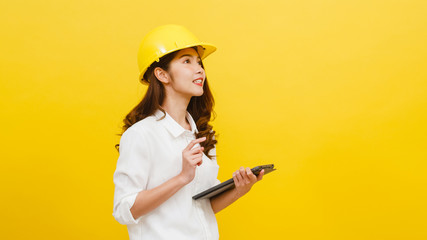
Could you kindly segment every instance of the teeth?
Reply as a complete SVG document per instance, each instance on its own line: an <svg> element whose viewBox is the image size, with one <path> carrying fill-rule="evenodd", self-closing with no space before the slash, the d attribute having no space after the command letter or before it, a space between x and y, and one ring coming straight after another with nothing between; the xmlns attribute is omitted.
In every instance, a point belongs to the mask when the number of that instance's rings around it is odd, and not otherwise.
<svg viewBox="0 0 427 240"><path fill-rule="evenodd" d="M202 83L202 80L198 79L200 80L196 80L192 82L198 83Z"/></svg>

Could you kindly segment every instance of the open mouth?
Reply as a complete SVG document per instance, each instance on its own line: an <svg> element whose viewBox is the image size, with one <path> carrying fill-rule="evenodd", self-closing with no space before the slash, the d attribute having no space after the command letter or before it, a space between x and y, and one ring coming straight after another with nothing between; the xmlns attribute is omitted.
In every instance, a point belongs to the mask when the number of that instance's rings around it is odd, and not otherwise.
<svg viewBox="0 0 427 240"><path fill-rule="evenodd" d="M203 85L203 81L202 78L199 78L193 81L193 83L197 85L202 86Z"/></svg>

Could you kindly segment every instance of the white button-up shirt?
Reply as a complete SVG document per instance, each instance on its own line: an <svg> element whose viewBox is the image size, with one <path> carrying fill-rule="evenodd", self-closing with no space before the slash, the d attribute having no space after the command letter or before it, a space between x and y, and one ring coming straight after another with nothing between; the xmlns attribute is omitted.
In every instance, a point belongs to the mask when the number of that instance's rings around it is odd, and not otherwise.
<svg viewBox="0 0 427 240"><path fill-rule="evenodd" d="M195 122L188 112L186 117L191 126L191 131L185 129L176 122L170 115L166 114L165 118L160 119L165 115L158 109L154 114L134 124L123 133L120 142L120 152L114 177L115 190L113 215L118 222L127 225L129 234L130 240L155 239L183 239L187 240L194 239L218 239L219 237L216 219L209 199L192 200L192 196L219 183L217 176L219 167L214 157L213 161L203 154L203 163L197 167L194 179L157 208L135 220L130 211L139 192L157 187L168 180L178 175L182 169L182 151L195 137L197 130ZM215 147L209 154L215 155Z"/></svg>

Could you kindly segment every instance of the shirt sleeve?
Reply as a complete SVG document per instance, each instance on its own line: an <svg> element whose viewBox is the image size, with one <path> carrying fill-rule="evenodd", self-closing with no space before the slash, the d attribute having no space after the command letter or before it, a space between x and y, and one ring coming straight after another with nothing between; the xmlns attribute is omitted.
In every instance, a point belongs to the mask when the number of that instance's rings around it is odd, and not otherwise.
<svg viewBox="0 0 427 240"><path fill-rule="evenodd" d="M120 224L137 224L140 219L134 219L130 211L130 209L134 204L137 194L141 191L147 189L147 182L150 168L149 149L150 149L142 133L132 129L129 129L123 133L120 142L120 147L119 149L120 155L117 162L117 166L113 178L115 186L113 216Z"/></svg>

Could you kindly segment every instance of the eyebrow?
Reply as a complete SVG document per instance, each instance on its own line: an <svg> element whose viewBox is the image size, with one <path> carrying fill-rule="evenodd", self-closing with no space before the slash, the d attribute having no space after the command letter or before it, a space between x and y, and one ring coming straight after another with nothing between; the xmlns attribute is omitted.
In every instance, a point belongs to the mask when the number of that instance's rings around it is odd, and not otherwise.
<svg viewBox="0 0 427 240"><path fill-rule="evenodd" d="M187 56L190 57L194 57L194 55L187 54L184 54L178 58L180 59ZM201 59L198 55L197 58L198 60L202 60Z"/></svg>

